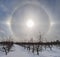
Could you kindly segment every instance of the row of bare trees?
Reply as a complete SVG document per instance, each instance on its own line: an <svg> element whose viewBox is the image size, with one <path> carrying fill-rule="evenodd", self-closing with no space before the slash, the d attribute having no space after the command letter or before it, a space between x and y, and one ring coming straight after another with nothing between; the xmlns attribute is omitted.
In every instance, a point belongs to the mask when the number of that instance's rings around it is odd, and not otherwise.
<svg viewBox="0 0 60 57"><path fill-rule="evenodd" d="M13 40L11 36L9 36L7 40L6 38L4 41L4 39L0 42L0 46L2 46L0 50L0 51L5 52L6 56L8 52L10 52L13 45Z"/></svg>

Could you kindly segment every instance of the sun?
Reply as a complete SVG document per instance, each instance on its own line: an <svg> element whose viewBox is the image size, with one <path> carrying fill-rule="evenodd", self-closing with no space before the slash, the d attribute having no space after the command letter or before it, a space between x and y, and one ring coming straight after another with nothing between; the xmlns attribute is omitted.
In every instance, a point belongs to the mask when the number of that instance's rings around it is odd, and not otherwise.
<svg viewBox="0 0 60 57"><path fill-rule="evenodd" d="M34 25L34 21L30 19L29 20L28 19L26 23L27 27L32 28Z"/></svg>

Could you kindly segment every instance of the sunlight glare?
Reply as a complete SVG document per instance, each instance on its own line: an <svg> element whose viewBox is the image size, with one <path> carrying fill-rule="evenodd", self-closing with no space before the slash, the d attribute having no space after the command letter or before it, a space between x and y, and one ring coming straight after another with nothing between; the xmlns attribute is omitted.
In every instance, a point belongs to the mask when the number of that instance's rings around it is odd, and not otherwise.
<svg viewBox="0 0 60 57"><path fill-rule="evenodd" d="M28 28L29 27L30 28L34 26L34 24L33 20L29 19L31 20L27 20L26 24Z"/></svg>

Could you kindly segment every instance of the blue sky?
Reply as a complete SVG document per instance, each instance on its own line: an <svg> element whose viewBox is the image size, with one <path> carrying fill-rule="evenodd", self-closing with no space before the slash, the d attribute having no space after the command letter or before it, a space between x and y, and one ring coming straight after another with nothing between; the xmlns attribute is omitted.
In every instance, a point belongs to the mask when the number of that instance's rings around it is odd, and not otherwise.
<svg viewBox="0 0 60 57"><path fill-rule="evenodd" d="M3 35L8 36L6 35L11 36L12 34L12 33L8 25L7 23L6 25L7 20L11 19L9 18L14 16L11 14L15 11L16 7L17 7L21 6L22 7L21 5L23 4L21 3L26 3L27 1L33 3L31 2L36 3L36 2L41 4L39 5L44 8L48 14L49 17L52 17L50 19L54 24L50 29L50 33L49 31L48 35L46 35L47 40L55 40L59 39L60 41L60 0L0 0L0 35L1 33L0 38L3 39L1 35ZM22 10L23 10L24 9L22 9ZM16 20L17 20L17 19L16 18ZM13 27L14 27L14 26L13 25Z"/></svg>

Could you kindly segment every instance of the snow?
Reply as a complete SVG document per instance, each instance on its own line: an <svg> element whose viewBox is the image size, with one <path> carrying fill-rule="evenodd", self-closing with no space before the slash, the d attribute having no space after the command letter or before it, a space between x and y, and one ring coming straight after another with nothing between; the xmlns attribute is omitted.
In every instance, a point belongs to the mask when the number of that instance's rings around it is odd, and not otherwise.
<svg viewBox="0 0 60 57"><path fill-rule="evenodd" d="M22 47L18 45L14 45L11 50L12 50L14 51L10 51L6 56L5 53L0 51L0 57L60 57L60 49L54 46L52 50L51 51L48 47L45 51L45 48L41 53L40 51L38 56L35 51L34 55L31 51L29 51L26 49L25 49Z"/></svg>

